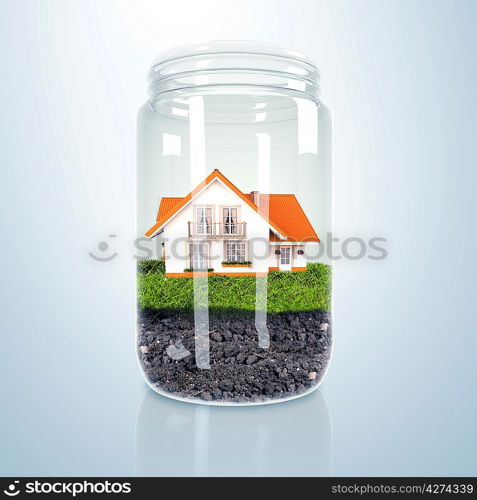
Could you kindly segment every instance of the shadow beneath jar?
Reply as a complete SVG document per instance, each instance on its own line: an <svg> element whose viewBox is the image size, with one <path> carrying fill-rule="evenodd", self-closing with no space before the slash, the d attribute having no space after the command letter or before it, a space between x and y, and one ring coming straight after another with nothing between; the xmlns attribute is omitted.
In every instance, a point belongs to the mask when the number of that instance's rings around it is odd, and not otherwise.
<svg viewBox="0 0 477 500"><path fill-rule="evenodd" d="M149 389L145 394L137 413L136 436L136 476L184 477L197 476L242 476L246 477L263 476L332 476L332 419L323 395L317 390L306 396L288 402L261 406L223 407L189 404L163 397Z"/></svg>

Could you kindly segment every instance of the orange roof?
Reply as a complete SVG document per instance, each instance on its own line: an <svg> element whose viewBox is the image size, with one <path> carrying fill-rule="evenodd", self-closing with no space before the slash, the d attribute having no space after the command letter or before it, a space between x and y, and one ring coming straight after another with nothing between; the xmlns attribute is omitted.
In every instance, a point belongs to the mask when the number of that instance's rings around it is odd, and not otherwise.
<svg viewBox="0 0 477 500"><path fill-rule="evenodd" d="M214 170L211 174L190 193L184 197L165 197L161 199L155 225L146 232L146 236L150 237L159 229L179 210L183 207L204 187L217 178L219 179L231 189L246 203L268 221L271 226L287 240L282 240L271 232L269 241L320 241L297 199L294 194L260 194L260 206L265 208L268 202L269 217L253 203L253 195L243 193L234 185L218 170Z"/></svg>
<svg viewBox="0 0 477 500"><path fill-rule="evenodd" d="M294 194L276 194L264 195L260 194L260 205L264 207L268 197L269 209L269 218L283 229L288 240L300 242L309 241L320 241L315 231ZM271 235L270 241L280 241L275 235Z"/></svg>
<svg viewBox="0 0 477 500"><path fill-rule="evenodd" d="M161 200L157 216L156 221L157 222L171 211L174 213L175 212L174 208L181 202L183 198L179 197L163 197Z"/></svg>

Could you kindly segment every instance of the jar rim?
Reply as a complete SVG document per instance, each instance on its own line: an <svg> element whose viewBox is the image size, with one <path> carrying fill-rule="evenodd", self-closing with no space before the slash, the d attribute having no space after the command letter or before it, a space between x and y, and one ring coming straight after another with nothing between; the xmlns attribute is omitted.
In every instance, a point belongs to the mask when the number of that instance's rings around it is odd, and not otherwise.
<svg viewBox="0 0 477 500"><path fill-rule="evenodd" d="M166 91L188 89L195 87L226 85L254 85L275 87L304 92L316 97L319 92L320 74L316 64L302 53L293 50L285 49L271 43L242 40L219 40L207 42L183 45L162 52L154 60L148 73L149 93L153 98Z"/></svg>

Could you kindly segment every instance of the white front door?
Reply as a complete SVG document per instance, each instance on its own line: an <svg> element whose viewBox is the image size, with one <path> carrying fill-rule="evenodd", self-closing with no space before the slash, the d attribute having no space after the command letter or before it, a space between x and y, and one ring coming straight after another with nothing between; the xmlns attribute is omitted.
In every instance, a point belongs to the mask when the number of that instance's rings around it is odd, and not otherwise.
<svg viewBox="0 0 477 500"><path fill-rule="evenodd" d="M284 246L280 247L279 266L280 270L285 271L291 271L292 265L292 256L291 247L282 247Z"/></svg>

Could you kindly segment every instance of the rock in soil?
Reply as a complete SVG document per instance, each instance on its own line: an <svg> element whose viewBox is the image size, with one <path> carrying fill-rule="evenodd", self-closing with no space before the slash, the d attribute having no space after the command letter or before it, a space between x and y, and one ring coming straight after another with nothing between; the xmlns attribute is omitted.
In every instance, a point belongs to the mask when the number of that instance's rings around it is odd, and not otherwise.
<svg viewBox="0 0 477 500"><path fill-rule="evenodd" d="M259 348L254 316L209 316L210 369L198 369L195 358L194 321L191 315L167 311L146 310L139 313L137 346L139 358L149 383L161 391L177 397L227 403L250 403L294 396L306 391L320 382L328 363L331 349L331 317L329 312L319 310L295 313L268 314L267 325L270 335L270 347L266 349Z"/></svg>

